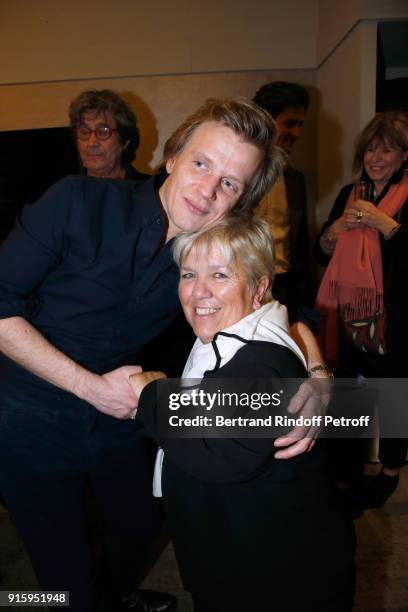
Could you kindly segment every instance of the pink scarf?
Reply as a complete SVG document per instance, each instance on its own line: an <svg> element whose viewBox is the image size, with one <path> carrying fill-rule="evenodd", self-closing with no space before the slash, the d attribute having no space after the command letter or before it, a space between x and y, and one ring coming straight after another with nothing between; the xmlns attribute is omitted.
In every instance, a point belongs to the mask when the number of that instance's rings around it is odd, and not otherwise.
<svg viewBox="0 0 408 612"><path fill-rule="evenodd" d="M327 359L332 360L335 356L337 345L337 314L339 310L345 321L370 318L383 313L384 308L383 297L383 277L380 238L378 230L364 226L343 232L339 235L334 252L321 283L316 302L316 306L325 320L324 341L327 351ZM406 171L399 183L391 185L387 193L378 205L379 209L392 217L398 212L408 197L408 176ZM352 189L345 208L347 208L358 198L356 189Z"/></svg>

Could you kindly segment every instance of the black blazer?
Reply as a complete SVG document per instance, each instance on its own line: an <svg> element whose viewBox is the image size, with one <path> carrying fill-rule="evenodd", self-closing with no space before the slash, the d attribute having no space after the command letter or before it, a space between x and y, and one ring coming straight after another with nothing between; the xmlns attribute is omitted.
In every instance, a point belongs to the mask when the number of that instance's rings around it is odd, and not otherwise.
<svg viewBox="0 0 408 612"><path fill-rule="evenodd" d="M257 609L273 609L294 612L301 609L308 612L330 609L327 602L349 593L352 584L353 552L353 527L332 508L322 449L318 444L311 452L287 461L275 460L273 439L157 439L158 408L154 402L154 386L150 385L142 394L137 418L144 431L158 441L165 450L163 477L164 504L184 584L204 605L206 610L222 610L223 612L245 612L254 609L254 597ZM281 379L277 386L281 387L283 377L303 377L305 374L302 364L290 350L272 343L252 341L237 352L231 361L214 372L207 372L202 382L235 377L237 382L247 381L246 390L253 391L253 378L262 379L269 393L274 389L273 379ZM238 384L241 392L246 384Z"/></svg>
<svg viewBox="0 0 408 612"><path fill-rule="evenodd" d="M298 170L287 164L284 173L284 178L286 190L288 206L290 229L290 262L293 270L296 274L297 282L297 296L298 304L311 306L314 298L314 289L311 271L311 261L309 239L307 208L307 202L304 177L302 173Z"/></svg>

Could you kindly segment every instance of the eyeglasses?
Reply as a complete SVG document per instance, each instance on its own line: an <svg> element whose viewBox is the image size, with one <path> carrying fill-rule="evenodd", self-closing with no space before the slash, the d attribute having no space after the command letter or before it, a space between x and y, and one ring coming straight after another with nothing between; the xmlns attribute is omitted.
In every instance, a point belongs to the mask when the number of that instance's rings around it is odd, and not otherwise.
<svg viewBox="0 0 408 612"><path fill-rule="evenodd" d="M111 128L104 124L97 125L96 129L92 129L84 124L80 124L76 129L77 136L80 140L85 141L89 139L92 133L94 133L97 139L103 141L108 140L112 136L113 132L118 131L118 128Z"/></svg>

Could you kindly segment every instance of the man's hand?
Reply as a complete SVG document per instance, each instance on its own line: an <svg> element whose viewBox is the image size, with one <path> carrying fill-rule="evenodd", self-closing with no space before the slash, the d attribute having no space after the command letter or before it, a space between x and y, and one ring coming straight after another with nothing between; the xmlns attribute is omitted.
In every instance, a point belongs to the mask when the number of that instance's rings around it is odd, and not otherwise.
<svg viewBox="0 0 408 612"><path fill-rule="evenodd" d="M326 375L319 375L302 383L297 392L292 398L289 404L288 409L289 414L311 420L311 426L296 426L287 436L283 436L275 440L275 447L287 447L279 451L274 456L278 459L288 459L311 450L315 443L315 439L318 435L320 430L318 417L324 417L330 400L331 384L331 379Z"/></svg>
<svg viewBox="0 0 408 612"><path fill-rule="evenodd" d="M11 317L0 320L0 350L8 357L37 376L57 387L75 395L91 404L99 411L120 419L128 418L137 406L137 400L129 382L129 376L142 371L139 366L124 366L101 376L87 370L55 347L34 327L27 321L21 317Z"/></svg>
<svg viewBox="0 0 408 612"><path fill-rule="evenodd" d="M138 399L133 390L129 380L130 376L141 372L140 366L124 366L100 376L87 372L81 375L77 383L77 387L75 391L76 395L83 399L95 407L99 411L119 419L126 419L131 417L137 407Z"/></svg>

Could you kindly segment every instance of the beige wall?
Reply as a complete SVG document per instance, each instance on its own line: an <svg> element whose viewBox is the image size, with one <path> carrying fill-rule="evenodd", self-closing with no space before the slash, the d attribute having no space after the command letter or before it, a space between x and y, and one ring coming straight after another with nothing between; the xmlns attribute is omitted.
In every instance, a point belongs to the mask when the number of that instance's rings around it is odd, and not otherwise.
<svg viewBox="0 0 408 612"><path fill-rule="evenodd" d="M192 111L209 96L253 95L259 86L268 81L278 79L295 80L313 88L315 84L316 36L318 0L286 0L285 4L277 0L208 0L204 3L193 0L152 0L58 0L16 0L2 3L0 23L0 56L4 59L0 73L0 130L11 130L62 126L67 124L67 108L70 100L84 89L109 87L124 95L136 111L141 131L141 146L138 152L137 165L142 170L149 170L159 161L163 143L169 134L184 116ZM316 148L315 143L316 119L313 105L304 137L296 152L296 163L305 170L310 194L314 199L315 190Z"/></svg>
<svg viewBox="0 0 408 612"><path fill-rule="evenodd" d="M251 97L261 85L267 82L280 79L297 81L308 87L315 101L315 70L299 70L297 71L263 71L164 76L140 77L124 79L77 81L59 83L14 85L0 87L0 131L64 126L68 124L67 111L70 100L81 91L91 88L113 88L128 101L136 113L141 132L141 145L138 152L137 165L140 170L150 169L159 162L163 145L167 137L186 115L192 112L208 97L225 97L239 95ZM315 149L313 142L316 129L316 104L312 103L309 120L305 129L305 134L296 151L296 161L310 176L314 176L316 159L309 152ZM314 193L312 180L309 180L310 190Z"/></svg>
<svg viewBox="0 0 408 612"><path fill-rule="evenodd" d="M376 18L408 17L408 0L285 0L208 0L204 3L188 0L152 0L102 0L16 0L2 3L0 23L0 56L3 60L0 75L0 130L65 126L68 102L83 89L109 87L123 94L135 109L140 123L142 144L136 165L142 170L149 170L159 161L163 142L180 120L209 96L252 95L261 84L276 79L292 80L305 84L313 96L302 138L294 150L294 163L305 172L314 225L314 207L317 199L317 226L327 213L340 186L349 180L353 142L359 130L374 112L375 63L376 59L375 34Z"/></svg>
<svg viewBox="0 0 408 612"><path fill-rule="evenodd" d="M326 218L341 187L350 181L354 142L361 129L375 114L376 57L376 40L377 32L376 23L363 21L358 24L327 59L318 71L317 84L319 92L318 121L318 202L316 209L316 220L319 228Z"/></svg>
<svg viewBox="0 0 408 612"><path fill-rule="evenodd" d="M330 53L335 52L336 48L358 23L361 20L374 19L372 20L405 18L408 17L408 0L319 0L318 13L317 54L317 64L320 65L327 57Z"/></svg>
<svg viewBox="0 0 408 612"><path fill-rule="evenodd" d="M317 41L317 59L318 63L316 80L319 93L318 116L318 172L316 218L317 227L321 226L332 206L339 189L351 180L351 170L354 143L359 132L375 114L377 25L379 19L406 19L408 15L408 0L349 0L343 3L336 0L319 0L318 32Z"/></svg>
<svg viewBox="0 0 408 612"><path fill-rule="evenodd" d="M407 0L361 0L362 6L362 18L383 19L399 19L404 17L408 17L408 4Z"/></svg>
<svg viewBox="0 0 408 612"><path fill-rule="evenodd" d="M317 43L317 63L319 64L324 61L327 57L354 26L360 17L362 8L362 0L350 0L346 1L332 0L319 0L318 26Z"/></svg>
<svg viewBox="0 0 408 612"><path fill-rule="evenodd" d="M310 68L315 66L316 56L315 48L318 0L287 0L283 2L267 0L208 0L201 2L194 0L118 0L15 0L2 3L0 22L0 56L2 60L0 82L5 84L162 74L193 73L220 71Z"/></svg>

